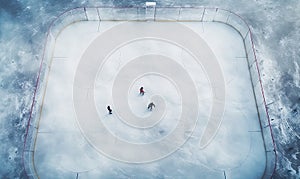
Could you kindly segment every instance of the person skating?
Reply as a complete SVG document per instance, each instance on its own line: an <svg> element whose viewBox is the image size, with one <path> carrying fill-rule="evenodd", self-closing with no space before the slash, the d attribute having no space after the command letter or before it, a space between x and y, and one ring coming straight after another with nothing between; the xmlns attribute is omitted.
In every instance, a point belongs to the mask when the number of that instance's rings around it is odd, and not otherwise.
<svg viewBox="0 0 300 179"><path fill-rule="evenodd" d="M109 114L112 114L112 110L109 105L108 107L107 105L107 108L109 112Z"/></svg>
<svg viewBox="0 0 300 179"><path fill-rule="evenodd" d="M152 111L153 107L155 107L155 105L152 101L150 104L149 102L148 109L148 110Z"/></svg>
<svg viewBox="0 0 300 179"><path fill-rule="evenodd" d="M140 89L140 95L142 95L143 96L145 92L144 93L144 88L142 86Z"/></svg>

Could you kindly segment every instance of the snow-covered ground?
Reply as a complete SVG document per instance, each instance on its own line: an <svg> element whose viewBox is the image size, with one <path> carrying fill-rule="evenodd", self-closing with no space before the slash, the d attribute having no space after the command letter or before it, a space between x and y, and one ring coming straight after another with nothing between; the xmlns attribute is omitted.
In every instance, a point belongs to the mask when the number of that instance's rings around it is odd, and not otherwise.
<svg viewBox="0 0 300 179"><path fill-rule="evenodd" d="M64 29L58 37L54 49L50 72L43 83L47 83L38 129L34 151L34 163L27 163L35 168L36 174L41 178L63 177L70 178L77 176L85 178L155 178L159 177L168 178L227 178L262 178L266 165L265 151L247 64L242 37L232 28L222 23L175 23L143 22L120 23L114 22L102 22L98 29L98 21L75 23ZM215 123L220 126L210 142L204 146L198 146L209 122L214 100L213 91L221 90L210 81L209 70L215 74L223 75L225 82L225 102L224 117ZM191 40L184 46L168 42L168 36L162 32L179 31L175 27L191 29L204 39L196 44ZM198 46L200 56L193 57L187 50L192 50L187 44ZM147 105L152 99L156 105L152 112L146 109ZM221 71L217 71L217 65L213 64L211 70L206 62L211 63L215 60L220 66ZM109 116L105 107L110 103L114 113ZM144 86L146 92L144 96L139 95L139 86ZM114 50L121 40L128 42ZM182 144L174 146L173 142L180 143L180 137L184 139ZM139 40L129 41L137 36L142 36ZM113 91L124 95L115 97ZM106 58L105 51L112 53ZM140 127L133 127L128 125L143 125ZM159 99L154 95L159 95L163 101ZM114 41L109 34L114 34ZM175 132L182 128L182 133Z"/></svg>
<svg viewBox="0 0 300 179"><path fill-rule="evenodd" d="M158 1L158 5L165 5L216 6L231 10L241 15L250 25L255 37L255 43L262 72L263 82L269 107L270 117L272 121L279 158L275 178L299 178L299 112L299 85L300 33L299 12L300 6L299 1L285 1L255 0L251 1L221 0L211 1L207 0L199 1L186 1ZM40 62L47 29L53 19L64 10L79 6L89 5L93 6L100 5L114 5L118 6L129 5L142 5L144 1L76 1L67 0L61 1L38 1L34 0L24 1L13 1L5 0L0 2L0 47L0 92L1 100L0 104L1 132L1 156L0 161L3 165L0 169L1 177L6 178L24 177L24 171L21 160L25 130L28 118L38 66Z"/></svg>

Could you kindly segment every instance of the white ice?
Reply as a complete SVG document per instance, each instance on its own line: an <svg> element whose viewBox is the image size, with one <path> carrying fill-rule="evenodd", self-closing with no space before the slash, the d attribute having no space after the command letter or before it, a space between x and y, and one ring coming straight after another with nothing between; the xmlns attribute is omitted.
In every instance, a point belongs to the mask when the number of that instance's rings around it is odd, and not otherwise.
<svg viewBox="0 0 300 179"><path fill-rule="evenodd" d="M175 45L157 40L146 39L132 43L122 47L113 53L98 72L94 89L96 105L99 118L108 130L117 137L127 141L138 143L146 143L156 141L170 133L176 126L181 107L181 97L176 85L166 77L151 74L140 77L132 84L128 92L129 97L128 103L132 112L141 117L149 116L151 112L145 108L153 95L160 95L166 102L166 111L164 117L156 126L148 130L135 129L120 121L115 111L123 109L114 109L112 98L111 88L118 71L126 64L135 57L147 54L158 54L171 57L187 71L193 80L198 92L197 96L200 106L197 125L191 139L176 152L160 160L144 164L130 164L111 159L94 148L92 143L85 138L76 119L73 103L73 84L75 72L81 56L93 40L107 30L121 22L102 22L98 32L98 22L79 22L66 27L58 37L56 42L50 71L47 80L43 83L47 83L35 146L34 160L33 164L36 170L36 175L42 178L75 178L77 174L81 178L225 178L258 178L262 177L265 169L266 156L257 113L242 39L236 31L229 26L219 23L182 23L198 33L205 40L216 56L222 68L226 84L226 104L224 117L218 132L211 143L203 149L198 148L199 142L207 122L212 103L212 88L202 66L196 63L190 55ZM138 91L140 86L144 86L146 92L144 96L139 96ZM108 115L106 108L109 103L112 107L114 115ZM153 110L160 110L159 105ZM196 97L192 93L191 98Z"/></svg>

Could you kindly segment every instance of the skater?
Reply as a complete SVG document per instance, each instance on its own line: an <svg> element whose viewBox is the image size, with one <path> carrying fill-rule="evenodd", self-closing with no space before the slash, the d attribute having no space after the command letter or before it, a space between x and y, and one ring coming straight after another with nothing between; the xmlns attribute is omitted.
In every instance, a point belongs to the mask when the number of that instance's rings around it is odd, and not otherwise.
<svg viewBox="0 0 300 179"><path fill-rule="evenodd" d="M143 96L145 92L144 91L143 87L141 87L140 90L140 95L142 95Z"/></svg>
<svg viewBox="0 0 300 179"><path fill-rule="evenodd" d="M148 110L152 111L152 108L156 106L155 105L152 101L150 104L149 102L148 109Z"/></svg>
<svg viewBox="0 0 300 179"><path fill-rule="evenodd" d="M112 114L112 110L109 105L108 107L107 105L107 108L109 112L109 114Z"/></svg>

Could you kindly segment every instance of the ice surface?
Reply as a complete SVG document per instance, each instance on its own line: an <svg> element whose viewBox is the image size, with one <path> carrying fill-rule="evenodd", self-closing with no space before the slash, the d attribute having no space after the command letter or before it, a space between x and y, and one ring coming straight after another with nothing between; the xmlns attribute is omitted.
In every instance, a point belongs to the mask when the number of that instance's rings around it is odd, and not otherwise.
<svg viewBox="0 0 300 179"><path fill-rule="evenodd" d="M34 164L38 176L42 178L50 178L54 176L67 177L75 177L78 173L79 177L136 178L155 178L159 177L168 178L196 178L203 177L222 178L226 175L231 178L238 178L242 177L253 178L262 177L265 167L265 153L253 94L242 40L237 32L227 25L216 23L184 23L184 25L192 29L204 39L214 53L222 68L226 84L226 104L224 118L216 136L207 147L200 149L198 145L208 121L212 103L212 92L214 88L210 83L205 70L200 64L196 63L193 57L178 46L160 40L150 39L143 39L123 46L110 55L98 71L94 89L96 107L98 112L98 116L86 115L85 123L77 122L73 104L73 89L74 77L80 58L87 47L104 31L119 23L103 22L98 33L98 22L80 22L67 27L59 36L56 42L51 69L47 80L47 84L35 147ZM190 140L174 153L159 160L143 164L130 164L111 159L101 153L96 146L103 145L99 139L106 135L98 127L100 121L117 138L136 143L147 143L159 140L172 132L178 123L178 119L181 114L181 96L176 84L166 77L150 73L139 77L130 85L128 103L133 113L141 117L148 117L151 112L147 111L146 107L153 95L159 95L165 100L166 110L164 116L153 128L145 129L135 129L120 121L117 112L123 110L114 108L112 97L112 87L116 76L122 67L130 62L135 58L149 54L153 54L167 56L183 67L192 78L197 90L197 97L200 103L198 122ZM105 107L110 103L113 110L113 115L108 115ZM139 86L144 86L146 92L143 97L138 94ZM86 98L91 98L91 93L89 89L86 94ZM154 111L162 110L158 103ZM87 135L95 137L91 140L86 140ZM88 133L81 130L86 127L90 129ZM121 150L115 147L110 150ZM190 94L191 99L196 94ZM86 109L82 105L82 110Z"/></svg>

